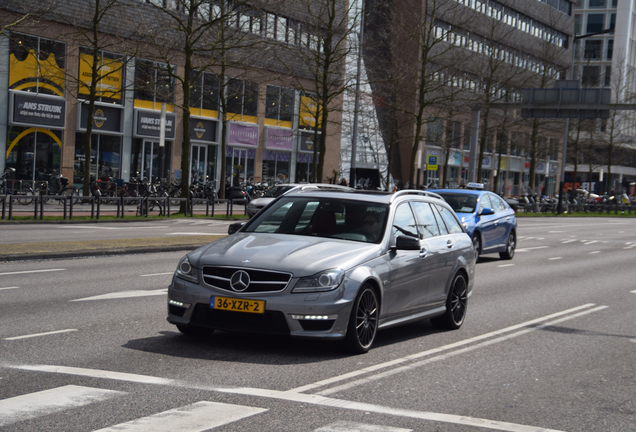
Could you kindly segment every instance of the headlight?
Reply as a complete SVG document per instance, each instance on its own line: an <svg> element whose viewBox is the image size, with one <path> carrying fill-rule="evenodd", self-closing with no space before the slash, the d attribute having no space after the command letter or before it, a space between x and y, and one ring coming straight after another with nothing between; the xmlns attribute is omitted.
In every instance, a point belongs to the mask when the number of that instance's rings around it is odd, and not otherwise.
<svg viewBox="0 0 636 432"><path fill-rule="evenodd" d="M294 288L292 292L313 292L330 291L336 289L341 283L345 274L344 270L340 269L334 269L321 272L311 276L300 279Z"/></svg>
<svg viewBox="0 0 636 432"><path fill-rule="evenodd" d="M184 256L179 263L176 272L177 277L196 283L199 283L198 276L198 269L192 267L187 256Z"/></svg>

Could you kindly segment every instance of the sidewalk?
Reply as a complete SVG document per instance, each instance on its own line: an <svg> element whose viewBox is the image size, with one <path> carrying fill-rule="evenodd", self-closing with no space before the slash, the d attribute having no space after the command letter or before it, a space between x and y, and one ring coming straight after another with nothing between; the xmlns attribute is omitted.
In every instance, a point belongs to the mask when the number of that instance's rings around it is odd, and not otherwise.
<svg viewBox="0 0 636 432"><path fill-rule="evenodd" d="M56 242L4 244L0 247L0 262L9 261L68 258L77 257L146 253L173 251L188 251L223 237L225 235L207 235L203 236L184 236L126 239Z"/></svg>

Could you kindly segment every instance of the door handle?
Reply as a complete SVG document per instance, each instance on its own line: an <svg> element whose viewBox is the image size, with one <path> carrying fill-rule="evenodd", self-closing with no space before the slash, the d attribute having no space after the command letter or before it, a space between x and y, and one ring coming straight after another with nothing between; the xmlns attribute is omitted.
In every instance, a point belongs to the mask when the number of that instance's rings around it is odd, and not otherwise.
<svg viewBox="0 0 636 432"><path fill-rule="evenodd" d="M453 243L451 240L448 240L447 243L447 248L449 248L449 249L453 247L454 244Z"/></svg>
<svg viewBox="0 0 636 432"><path fill-rule="evenodd" d="M498 224L498 220L496 221L494 221L494 225L497 226Z"/></svg>
<svg viewBox="0 0 636 432"><path fill-rule="evenodd" d="M426 258L429 254L429 253L426 249L422 248L419 253L419 257L422 258Z"/></svg>
<svg viewBox="0 0 636 432"><path fill-rule="evenodd" d="M509 221L510 219L510 217L507 217L506 220Z"/></svg>

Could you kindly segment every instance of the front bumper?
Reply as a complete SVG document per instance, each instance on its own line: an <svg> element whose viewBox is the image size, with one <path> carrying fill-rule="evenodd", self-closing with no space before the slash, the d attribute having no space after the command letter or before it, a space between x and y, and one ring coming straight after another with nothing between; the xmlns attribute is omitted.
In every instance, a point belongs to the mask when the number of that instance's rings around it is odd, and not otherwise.
<svg viewBox="0 0 636 432"><path fill-rule="evenodd" d="M168 290L168 322L175 324L182 324L219 330L288 335L301 338L321 338L338 340L345 337L353 301L343 297L343 286L331 292L313 293L291 293L290 286L283 293L267 293L244 295L189 282L175 277ZM212 296L265 301L265 313L260 314L219 310L210 307L210 300Z"/></svg>

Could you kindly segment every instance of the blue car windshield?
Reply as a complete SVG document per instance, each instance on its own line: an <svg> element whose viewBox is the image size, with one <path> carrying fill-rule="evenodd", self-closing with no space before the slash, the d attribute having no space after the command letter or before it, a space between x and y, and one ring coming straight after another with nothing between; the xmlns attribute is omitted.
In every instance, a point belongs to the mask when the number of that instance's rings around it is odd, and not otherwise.
<svg viewBox="0 0 636 432"><path fill-rule="evenodd" d="M243 232L290 234L301 235L349 240L372 243L379 243L382 239L386 230L386 222L388 214L388 205L359 201L352 201L334 198L302 197L283 197L250 220Z"/></svg>
<svg viewBox="0 0 636 432"><path fill-rule="evenodd" d="M454 193L447 193L434 191L437 193L447 202L456 213L474 213L476 208L478 195L474 194Z"/></svg>

